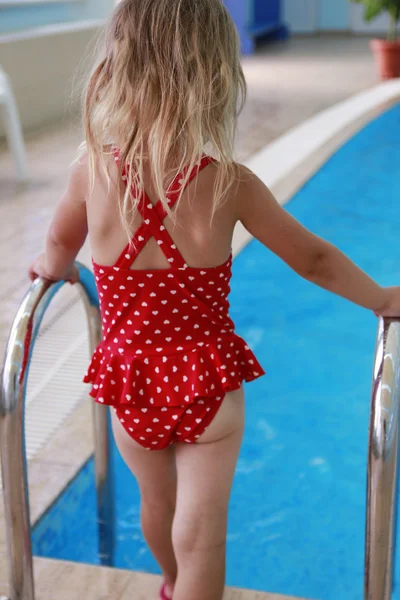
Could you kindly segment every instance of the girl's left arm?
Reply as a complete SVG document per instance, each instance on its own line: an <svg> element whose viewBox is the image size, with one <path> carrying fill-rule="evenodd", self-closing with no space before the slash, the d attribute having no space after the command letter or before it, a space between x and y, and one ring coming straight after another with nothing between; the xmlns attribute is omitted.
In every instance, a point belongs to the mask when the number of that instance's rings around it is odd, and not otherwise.
<svg viewBox="0 0 400 600"><path fill-rule="evenodd" d="M77 271L74 266L75 259L85 241L88 231L86 201L88 186L86 161L82 159L74 165L70 178L68 186L57 207L48 231L45 247L45 252L34 261L29 270L30 279L34 280L38 276L51 281L67 280L74 283L79 279Z"/></svg>

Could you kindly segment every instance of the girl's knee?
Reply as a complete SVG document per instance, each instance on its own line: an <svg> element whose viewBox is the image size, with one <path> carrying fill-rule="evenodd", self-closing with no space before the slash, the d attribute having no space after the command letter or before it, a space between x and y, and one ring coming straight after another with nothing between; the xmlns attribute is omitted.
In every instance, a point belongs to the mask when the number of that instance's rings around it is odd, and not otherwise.
<svg viewBox="0 0 400 600"><path fill-rule="evenodd" d="M159 515L167 516L170 514L175 512L176 500L176 495L175 490L166 490L164 494L144 493L141 494L141 514L158 516Z"/></svg>
<svg viewBox="0 0 400 600"><path fill-rule="evenodd" d="M172 531L172 541L175 553L177 558L200 551L211 551L212 549L225 548L226 543L227 523L227 511L205 511L198 508L184 514L177 512L174 519Z"/></svg>
<svg viewBox="0 0 400 600"><path fill-rule="evenodd" d="M142 500L141 505L141 512L140 516L143 533L146 539L153 537L155 533L158 537L160 531L165 529L167 527L171 527L174 518L175 506L169 501L155 501L147 502Z"/></svg>

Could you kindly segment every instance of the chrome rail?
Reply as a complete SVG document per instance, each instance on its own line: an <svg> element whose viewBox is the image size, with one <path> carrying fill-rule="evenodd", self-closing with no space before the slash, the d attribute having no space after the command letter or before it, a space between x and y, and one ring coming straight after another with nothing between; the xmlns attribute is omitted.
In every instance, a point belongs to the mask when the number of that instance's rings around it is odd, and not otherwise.
<svg viewBox="0 0 400 600"><path fill-rule="evenodd" d="M399 413L400 399L400 320L379 319L379 324L374 368L369 437L366 526L365 569L364 600L390 600L392 596L392 583L396 513L397 486Z"/></svg>
<svg viewBox="0 0 400 600"><path fill-rule="evenodd" d="M13 323L5 356L0 392L0 434L3 489L7 535L7 545L9 561L10 600L35 600L34 584L27 472L25 445L24 422L26 387L33 347L43 318L48 306L65 282L51 284L42 280L35 280L21 304ZM110 455L110 426L108 410L103 406L93 403L93 416L95 447L95 464L100 557L103 564L111 565L113 561L114 539L114 513L111 464ZM85 307L88 321L90 350L94 350L101 338L101 322L98 299L93 274L78 262L80 281L77 285Z"/></svg>

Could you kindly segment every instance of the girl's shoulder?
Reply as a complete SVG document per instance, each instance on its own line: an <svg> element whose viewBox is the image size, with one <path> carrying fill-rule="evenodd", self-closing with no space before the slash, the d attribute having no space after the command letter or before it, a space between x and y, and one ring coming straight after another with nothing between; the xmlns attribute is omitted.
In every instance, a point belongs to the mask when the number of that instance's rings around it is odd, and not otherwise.
<svg viewBox="0 0 400 600"><path fill-rule="evenodd" d="M68 184L67 192L71 193L75 197L80 200L86 201L89 190L89 181L88 158L87 152L81 146L78 150L77 156L70 166Z"/></svg>
<svg viewBox="0 0 400 600"><path fill-rule="evenodd" d="M239 215L242 214L244 210L249 209L252 203L256 198L260 199L271 193L260 178L250 169L246 166L240 163L235 163L235 181L236 181L234 197L236 211Z"/></svg>
<svg viewBox="0 0 400 600"><path fill-rule="evenodd" d="M113 146L106 146L100 156L90 156L86 143L83 143L78 149L76 157L71 166L69 181L69 187L73 187L86 201L90 198L93 192L99 185L104 187L104 185L109 186L110 181L117 182L119 170L117 164Z"/></svg>

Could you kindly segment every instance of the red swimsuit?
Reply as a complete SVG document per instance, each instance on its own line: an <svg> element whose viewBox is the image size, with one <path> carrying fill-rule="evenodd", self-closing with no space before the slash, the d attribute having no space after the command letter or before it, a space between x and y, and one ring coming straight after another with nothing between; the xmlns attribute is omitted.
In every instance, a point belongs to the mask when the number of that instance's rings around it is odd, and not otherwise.
<svg viewBox="0 0 400 600"><path fill-rule="evenodd" d="M229 316L229 302L232 256L222 265L214 268L195 268L187 265L163 223L167 214L161 202L153 205L143 192L139 208L144 221L115 264L110 267L93 264L99 294L103 326L103 341L96 350L84 381L93 384L91 394L98 402L113 406L119 419L131 437L146 448L158 450L177 442L195 443L214 418L226 393L240 388L243 381L251 381L263 375L264 371L247 345L234 331L234 325ZM154 237L170 264L170 269L150 270L131 270L133 262L151 237ZM182 176L178 174L167 195L171 210L177 200L182 183ZM191 172L190 181L212 161L207 157Z"/></svg>

